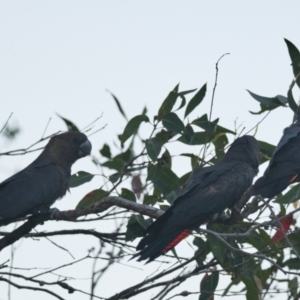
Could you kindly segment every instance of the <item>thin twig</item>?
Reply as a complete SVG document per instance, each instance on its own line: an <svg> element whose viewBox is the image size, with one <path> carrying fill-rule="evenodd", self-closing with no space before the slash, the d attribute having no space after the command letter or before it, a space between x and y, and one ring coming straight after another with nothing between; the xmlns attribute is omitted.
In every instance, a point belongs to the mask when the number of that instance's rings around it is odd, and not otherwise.
<svg viewBox="0 0 300 300"><path fill-rule="evenodd" d="M220 61L224 56L229 55L230 55L230 53L226 53L224 54L220 57L216 63L216 67L215 65L216 71L215 78L215 82L212 95L210 110L209 119L209 123L211 120L212 114L214 101L215 93L217 85L218 76L219 68L218 70L218 65Z"/></svg>
<svg viewBox="0 0 300 300"><path fill-rule="evenodd" d="M4 125L0 131L0 135L6 127L9 121L13 114L14 113L11 113Z"/></svg>
<svg viewBox="0 0 300 300"><path fill-rule="evenodd" d="M49 290L41 288L19 285L3 277L0 277L0 281L2 281L6 282L10 285L11 285L19 289L26 289L35 291L39 291L47 293L61 300L66 300L55 293Z"/></svg>

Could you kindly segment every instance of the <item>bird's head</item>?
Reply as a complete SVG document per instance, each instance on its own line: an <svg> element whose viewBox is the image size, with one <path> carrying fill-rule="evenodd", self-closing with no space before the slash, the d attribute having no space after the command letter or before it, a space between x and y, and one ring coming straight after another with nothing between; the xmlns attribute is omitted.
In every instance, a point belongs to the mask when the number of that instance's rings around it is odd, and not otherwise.
<svg viewBox="0 0 300 300"><path fill-rule="evenodd" d="M261 156L260 152L259 151L259 146L257 141L254 137L247 135L245 135L239 138L238 138L234 141L229 149L225 155L224 159L231 160L237 160L245 162L251 165L254 169L258 169L259 164Z"/></svg>
<svg viewBox="0 0 300 300"><path fill-rule="evenodd" d="M91 152L92 146L86 135L80 132L67 132L55 136L51 138L44 151L44 152L48 154L55 163L64 167L70 168L75 161L90 154Z"/></svg>

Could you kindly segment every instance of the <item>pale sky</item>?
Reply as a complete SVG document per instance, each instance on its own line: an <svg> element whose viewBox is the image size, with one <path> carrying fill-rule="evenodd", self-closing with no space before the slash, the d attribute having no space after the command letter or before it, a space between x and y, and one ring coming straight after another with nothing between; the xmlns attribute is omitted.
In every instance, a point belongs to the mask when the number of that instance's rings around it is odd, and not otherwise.
<svg viewBox="0 0 300 300"><path fill-rule="evenodd" d="M129 118L139 114L146 105L152 119L166 95L179 81L181 90L199 88L207 81L208 91L204 101L190 116L190 120L208 113L215 74L215 63L223 53L231 53L222 59L219 66L219 80L214 104L213 118L220 117L220 125L233 130L235 121L250 130L264 115L252 116L249 111L259 111L259 104L247 93L246 88L257 94L270 97L280 94L285 95L293 78L287 49L283 38L287 38L300 49L299 20L300 2L295 1L86 1L0 1L0 128L12 111L13 116L9 123L20 125L22 132L16 142L6 144L0 143L1 151L26 147L41 137L49 118L53 118L47 130L47 134L66 129L56 113L74 121L81 129L103 114L97 124L98 128L107 125L105 129L91 137L94 154L106 143L113 145L117 134L121 133L126 123L106 89L110 90L119 98ZM24 241L16 253L15 266L24 267L33 261L36 266L55 266L70 260L70 256L45 243ZM140 270L125 267L112 269L103 280L103 284L96 292L102 296L110 296L128 286L138 282L154 269L150 266L134 263ZM276 145L284 128L290 124L293 115L289 109L280 108L271 114L259 127L256 137ZM0 158L0 181L25 166L36 157L36 153L24 156ZM62 209L72 209L86 192L99 187L99 179L94 179L91 183L72 191L72 196L68 196L54 206ZM86 244L81 242L80 238L72 237L68 243L75 243L71 253L78 258L83 256L88 246L97 241L88 239ZM41 299L38 293L12 289L12 299ZM84 170L93 173L97 172L87 157L76 164L73 171ZM89 277L90 266L81 265L81 269L74 270L76 277ZM197 291L200 277L190 281L187 287L182 286L179 291L186 289ZM7 298L7 285L0 281L0 300ZM51 230L63 227L64 223L49 222L46 229ZM70 295L62 294L68 299L88 299L79 294ZM1 252L0 264L9 257L9 250ZM80 288L89 291L89 282L82 279ZM187 166L177 165L175 171L184 174ZM96 228L100 231L109 232L111 228ZM53 299L43 293L43 300ZM179 148L172 153L182 153ZM142 295L133 299L144 299ZM299 92L294 98L299 99ZM199 151L195 146L192 151ZM192 296L186 299L196 299Z"/></svg>

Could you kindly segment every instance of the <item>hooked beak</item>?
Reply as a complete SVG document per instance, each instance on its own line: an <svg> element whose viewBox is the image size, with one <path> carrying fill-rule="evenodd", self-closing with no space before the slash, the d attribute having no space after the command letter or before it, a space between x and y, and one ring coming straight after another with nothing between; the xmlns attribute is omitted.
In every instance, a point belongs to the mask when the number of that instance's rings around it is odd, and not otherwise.
<svg viewBox="0 0 300 300"><path fill-rule="evenodd" d="M80 157L84 157L90 154L91 153L92 145L90 141L88 140L87 140L79 146L78 156Z"/></svg>

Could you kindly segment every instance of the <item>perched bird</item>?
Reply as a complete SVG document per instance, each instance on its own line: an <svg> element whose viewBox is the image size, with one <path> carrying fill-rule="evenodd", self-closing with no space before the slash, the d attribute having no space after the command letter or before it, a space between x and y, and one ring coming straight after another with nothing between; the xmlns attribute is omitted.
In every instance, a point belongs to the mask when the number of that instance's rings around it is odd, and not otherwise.
<svg viewBox="0 0 300 300"><path fill-rule="evenodd" d="M257 174L259 165L260 155L257 142L255 138L251 136L244 136L235 140L222 160L213 166L202 168L196 168L193 172L187 184L182 190L170 208L160 217L147 228L144 236L137 246L138 253L134 255L140 261L148 259L147 263L152 261L159 256L165 253L177 245L178 243L201 225L211 220L216 213L221 213L224 209L232 207L241 197L246 190L251 186L253 178Z"/></svg>
<svg viewBox="0 0 300 300"><path fill-rule="evenodd" d="M253 195L260 195L264 198L271 198L280 193L292 183L300 181L300 110L298 107L297 115L297 119L294 124L286 128L274 152L273 153L268 166L264 173L264 175L255 182L253 188Z"/></svg>
<svg viewBox="0 0 300 300"><path fill-rule="evenodd" d="M71 165L78 159L87 156L91 151L91 144L84 133L76 132L67 132L52 137L41 154L28 166L24 169L11 177L0 183L0 225L8 224L18 218L23 217L29 214L35 214L39 212L47 212L52 204L58 199L63 197L69 188L69 181L71 173Z"/></svg>

